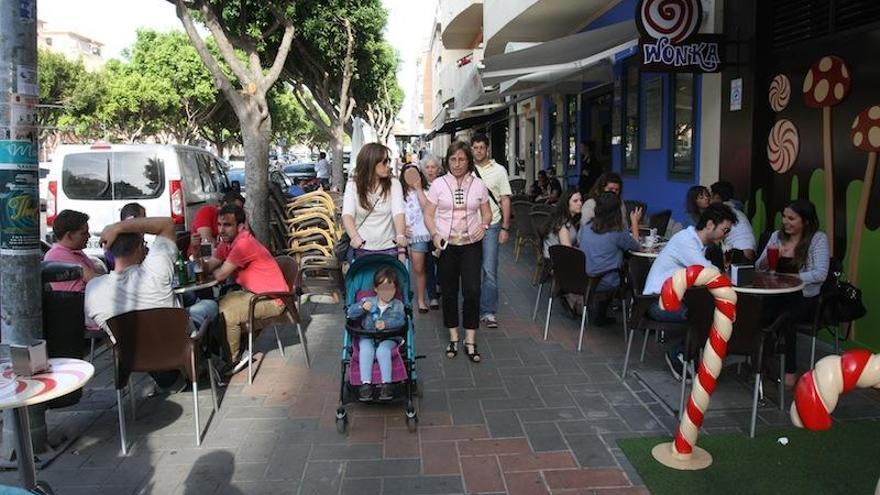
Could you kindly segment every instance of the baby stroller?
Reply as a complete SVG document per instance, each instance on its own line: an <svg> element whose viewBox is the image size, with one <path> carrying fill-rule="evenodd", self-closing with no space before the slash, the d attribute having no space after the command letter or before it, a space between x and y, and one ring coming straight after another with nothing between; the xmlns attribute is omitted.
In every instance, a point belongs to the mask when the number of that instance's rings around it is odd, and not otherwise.
<svg viewBox="0 0 880 495"><path fill-rule="evenodd" d="M405 266L395 257L377 254L365 256L354 260L345 276L345 307L375 294L373 286L375 273L381 268L390 267L396 271L399 284L399 290L395 297L401 300L405 309L405 322L403 326L395 329L386 329L381 334L383 338L401 337L404 341L392 351L392 364L393 402L406 400L405 416L408 429L414 431L417 424L417 415L413 401L417 385L415 366L415 360L424 357L415 355L410 284L409 274ZM345 433L348 420L345 406L356 394L356 390L362 383L359 368L359 347L357 343L359 338L371 338L374 334L365 333L360 327L360 321L348 320L342 346L341 378L339 403L336 413L336 426L339 433ZM373 362L373 383L380 383L380 374L378 363Z"/></svg>

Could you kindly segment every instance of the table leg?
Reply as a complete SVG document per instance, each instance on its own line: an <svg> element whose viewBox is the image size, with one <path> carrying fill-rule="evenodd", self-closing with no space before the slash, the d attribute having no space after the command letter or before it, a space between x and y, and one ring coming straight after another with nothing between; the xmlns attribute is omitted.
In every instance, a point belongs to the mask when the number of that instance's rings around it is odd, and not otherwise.
<svg viewBox="0 0 880 495"><path fill-rule="evenodd" d="M30 425L27 406L23 406L18 408L13 409L15 420L13 426L15 432L17 444L16 454L23 487L28 490L34 489L37 485L32 440L30 434Z"/></svg>

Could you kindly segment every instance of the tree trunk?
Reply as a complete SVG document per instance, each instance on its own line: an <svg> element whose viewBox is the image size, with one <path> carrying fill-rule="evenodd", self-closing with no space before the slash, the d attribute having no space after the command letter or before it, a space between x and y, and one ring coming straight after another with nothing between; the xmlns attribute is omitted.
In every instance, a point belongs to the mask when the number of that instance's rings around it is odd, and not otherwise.
<svg viewBox="0 0 880 495"><path fill-rule="evenodd" d="M331 183L333 187L340 192L344 190L344 149L343 151L345 131L343 123L336 121L333 125L331 136L332 165L331 178ZM354 160L355 156L350 158Z"/></svg>
<svg viewBox="0 0 880 495"><path fill-rule="evenodd" d="M250 230L264 246L269 246L270 236L268 217L268 175L269 149L271 137L271 118L262 119L258 108L254 102L250 102L250 107L247 118L241 118L241 129L245 160L245 173L248 197L246 203L247 220Z"/></svg>

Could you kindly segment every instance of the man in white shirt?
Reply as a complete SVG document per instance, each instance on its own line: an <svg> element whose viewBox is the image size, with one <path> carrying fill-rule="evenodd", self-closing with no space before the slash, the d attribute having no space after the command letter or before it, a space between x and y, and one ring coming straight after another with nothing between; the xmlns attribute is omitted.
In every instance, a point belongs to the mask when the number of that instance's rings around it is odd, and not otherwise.
<svg viewBox="0 0 880 495"><path fill-rule="evenodd" d="M170 218L160 217L133 218L106 226L100 239L115 257L114 272L91 279L85 289L85 307L86 315L107 331L106 321L113 317L131 311L158 308L177 308L181 305L172 291L175 274L175 264L178 254L175 226ZM218 304L212 300L200 300L187 309L192 324L197 329L206 320L215 318L218 314ZM172 385L179 375L176 371L171 374L152 374L159 386L164 388ZM144 234L156 235L148 251L143 238Z"/></svg>
<svg viewBox="0 0 880 495"><path fill-rule="evenodd" d="M712 203L720 203L728 206L732 209L738 220L733 226L730 233L724 242L731 248L741 250L746 258L751 261L755 260L756 252L756 243L752 227L748 218L742 210L742 203L736 200L734 196L734 187L730 182L724 181L719 181L711 185Z"/></svg>
<svg viewBox="0 0 880 495"><path fill-rule="evenodd" d="M330 167L326 157L327 156L325 152L319 152L319 159L315 165L316 177L321 183L322 188L325 190L329 190L330 171Z"/></svg>
<svg viewBox="0 0 880 495"><path fill-rule="evenodd" d="M490 205L492 212L492 221L482 241L482 273L480 309L481 319L488 328L497 328L498 284L497 277L499 246L508 241L511 206L510 197L512 193L506 169L489 157L489 138L484 134L478 134L473 138L471 146L475 162L475 174L484 182L490 193Z"/></svg>
<svg viewBox="0 0 880 495"><path fill-rule="evenodd" d="M738 218L730 207L720 204L712 204L702 212L698 225L689 227L675 234L654 260L644 286L643 294L648 295L659 294L665 281L679 270L694 265L708 267L713 265L705 256L705 248L721 241L730 233ZM648 309L649 318L659 321L686 321L687 310L684 306L678 311L663 311L657 302ZM683 367L683 347L680 342L666 353L666 361L676 379L680 380Z"/></svg>

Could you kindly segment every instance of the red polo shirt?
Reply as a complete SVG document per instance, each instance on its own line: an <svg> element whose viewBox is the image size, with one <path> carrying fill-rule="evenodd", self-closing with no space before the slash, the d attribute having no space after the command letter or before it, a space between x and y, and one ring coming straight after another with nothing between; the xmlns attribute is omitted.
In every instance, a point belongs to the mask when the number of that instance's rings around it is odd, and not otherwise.
<svg viewBox="0 0 880 495"><path fill-rule="evenodd" d="M280 292L286 292L290 290L279 267L271 253L246 229L237 234L232 243L229 251L219 249L214 253L220 261L228 262L239 268L236 274L236 282L251 293Z"/></svg>

